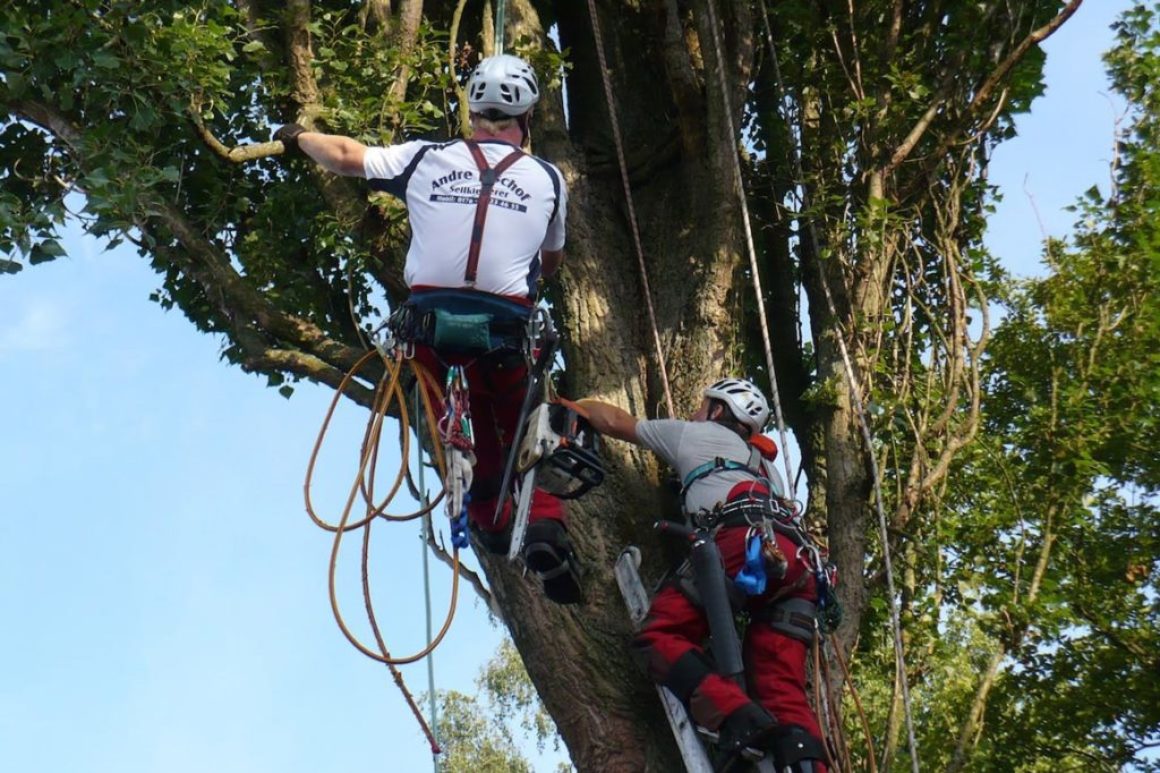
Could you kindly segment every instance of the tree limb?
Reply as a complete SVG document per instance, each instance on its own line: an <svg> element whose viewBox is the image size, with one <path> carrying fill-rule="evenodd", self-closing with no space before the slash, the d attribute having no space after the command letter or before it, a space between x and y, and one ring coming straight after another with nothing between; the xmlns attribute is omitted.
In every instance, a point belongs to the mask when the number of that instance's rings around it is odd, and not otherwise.
<svg viewBox="0 0 1160 773"><path fill-rule="evenodd" d="M1032 46L1043 41L1051 35L1077 11L1083 0L1070 0L1066 6L1049 22L1028 34L1011 52L984 80L967 106L968 119L983 109L993 93L1011 71L1023 58ZM886 168L891 172L906 160L927 130L940 110L945 107L945 100L948 95L945 89L941 89L923 115L891 156ZM966 130L962 129L955 134L944 139L939 148L931 157L940 158L951 147Z"/></svg>
<svg viewBox="0 0 1160 773"><path fill-rule="evenodd" d="M406 62L413 49L417 38L423 11L423 0L402 0L398 13L398 22L393 31L394 44L398 47L402 63L395 74L395 78L388 91L388 99L399 102L405 97L407 84L410 77L410 67Z"/></svg>
<svg viewBox="0 0 1160 773"><path fill-rule="evenodd" d="M248 372L264 372L275 371L295 374L336 389L342 384L345 374L317 357L300 351L267 347L251 353L249 347L246 348L247 353L240 366ZM343 393L356 403L369 409L373 407L375 391L353 380L348 380Z"/></svg>
<svg viewBox="0 0 1160 773"><path fill-rule="evenodd" d="M218 156L227 161L238 164L275 155L281 155L286 152L284 145L281 141L254 143L232 147L228 147L218 139L206 125L195 107L191 106L188 112L199 135L210 149Z"/></svg>
<svg viewBox="0 0 1160 773"><path fill-rule="evenodd" d="M224 256L220 255L214 246L202 237L176 208L168 202L156 202L148 209L179 241L186 250L173 252L174 262L188 271L211 297L220 294L229 297L231 302L227 307L251 317L263 328L287 343L291 343L331 364L343 368L351 368L364 352L331 339L313 323L280 310L249 285Z"/></svg>
<svg viewBox="0 0 1160 773"><path fill-rule="evenodd" d="M968 111L972 113L978 112L996 88L1033 45L1041 42L1051 35L1076 12L1084 0L1071 0L1050 22L1028 34L983 82L968 107Z"/></svg>
<svg viewBox="0 0 1160 773"><path fill-rule="evenodd" d="M485 603L492 614L503 620L503 613L495 597L486 586L478 574L459 563L458 570L460 577L468 582L478 595ZM428 526L426 544L437 559L452 569L456 568L455 561L442 544L435 539L434 530ZM425 518L431 518L428 514Z"/></svg>
<svg viewBox="0 0 1160 773"><path fill-rule="evenodd" d="M313 55L309 24L311 17L310 0L286 0L286 44L292 82L292 98L297 105L300 118L304 115L312 117L317 111L320 98L319 90L312 71Z"/></svg>

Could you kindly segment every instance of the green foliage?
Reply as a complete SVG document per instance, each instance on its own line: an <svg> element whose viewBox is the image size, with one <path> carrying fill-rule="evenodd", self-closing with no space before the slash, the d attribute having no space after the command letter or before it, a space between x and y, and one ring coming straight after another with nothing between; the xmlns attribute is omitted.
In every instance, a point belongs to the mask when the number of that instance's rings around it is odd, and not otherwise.
<svg viewBox="0 0 1160 773"><path fill-rule="evenodd" d="M208 247L226 257L265 298L339 338L351 337L352 319L376 316L365 271L372 261L366 244L357 238L357 212L336 212L308 181L312 173L307 163L279 164L275 158L244 165L224 162L204 140L198 124L228 147L268 139L273 127L290 119L289 83L277 18L247 17L227 3L87 2L12 2L0 9L0 102L56 130L61 126L75 127L64 142L48 142L44 132L8 116L0 130L0 249L9 256L0 269L11 274L24 266L53 259L63 253L54 238L65 215L64 199L71 190L83 193L83 223L89 233L112 241L130 237L163 277L155 298L166 307L179 307L202 331L228 334L224 356L236 362L244 361L239 325L185 268L180 254L189 248L157 214L159 206L173 204ZM447 75L437 64L443 54L444 36L424 26L405 60L388 38L360 25L357 12L336 2L331 9L320 3L314 23L314 72L322 99L318 123L374 141L443 129ZM384 99L383 76L406 65L416 71L402 99Z"/></svg>
<svg viewBox="0 0 1160 773"><path fill-rule="evenodd" d="M981 86L1026 34L1059 12L1061 0L914 3L868 0L850 5L784 0L769 5L784 84L775 79L769 52L759 54L747 114L746 185L753 194L768 307L783 315L780 350L801 330L799 291L808 295L813 335L785 357L795 388L781 391L805 443L845 397L831 342L846 334L867 382L904 591L906 632L923 768L1030 771L1142 763L1142 747L1157 740L1158 469L1160 212L1160 60L1155 7L1139 6L1117 25L1121 43L1106 59L1118 87L1135 109L1120 148L1115 191L1092 190L1076 209L1079 224L1071 242L1048 244L1049 277L1031 282L1009 282L980 241L996 195L984 176L991 150L1014 133L1014 118L1042 93L1043 52L1034 46L1002 82L1003 93L973 104ZM9 0L0 14L0 275L61 257L58 230L72 205L96 237L131 240L160 276L155 300L185 313L200 330L223 335L225 358L263 373L285 395L300 372L252 353L303 349L287 327L310 325L326 345L358 345L358 327L382 316L384 289L396 288L407 227L400 207L349 181L321 180L313 164L268 155L241 163L228 152L266 141L276 125L298 119L374 143L455 134L452 83L465 75L446 66L445 3L432 3L412 46L400 47L360 4L331 0L310 3L308 78L294 79L288 41L294 20L281 4L105 0ZM530 770L516 738L548 742L555 734L509 646L481 677L479 698L452 691L441 696L447 770ZM880 589L882 544L867 541L870 596L855 665L879 748L899 746L878 729L897 716L886 599ZM986 394L982 440L963 449L945 481L905 509L911 470L926 471L972 425L971 394ZM967 331L996 299L1007 314L985 361L968 354ZM567 58L527 39L512 42L555 87ZM626 126L661 134L688 105L642 114L624 102ZM590 67L567 72L574 103L595 110L600 74ZM751 373L765 369L755 324L737 335ZM650 61L657 85L634 93L649 106L668 99L661 76L673 62ZM831 275L841 321L828 319L817 276ZM591 130L569 160L583 170L603 138ZM624 234L604 239L591 226L589 251L611 259ZM957 751L954 741L979 700L984 720ZM229 298L214 270L237 277L242 289ZM828 460L815 445L812 458L857 468L858 457ZM640 169L642 197L655 171L650 158ZM300 115L302 79L318 91ZM903 13L896 41L887 22L896 7ZM628 70L644 49L617 52ZM996 658L1000 666L986 694L979 691ZM692 92L710 82L699 70ZM280 313L293 324L269 324Z"/></svg>
<svg viewBox="0 0 1160 773"><path fill-rule="evenodd" d="M1077 221L1071 241L1045 245L1046 278L1000 283L1006 313L982 366L987 404L981 441L962 454L943 494L912 524L921 540L909 545L905 555L910 576L907 632L924 768L993 771L1157 769L1147 750L1160 742L1160 588L1160 458L1154 453L1160 442L1160 164L1156 163L1160 123L1155 109L1160 79L1160 6L1139 6L1118 24L1119 44L1107 57L1117 90L1132 101L1131 123L1114 172L1115 189L1105 196L1094 187L1075 206ZM874 636L861 670L873 715L888 714L889 643ZM865 630L878 631L885 618L878 611L867 616ZM973 707L983 710L977 726L963 724Z"/></svg>
<svg viewBox="0 0 1160 773"><path fill-rule="evenodd" d="M553 722L544 710L517 652L509 639L505 639L496 654L483 668L477 681L478 695L471 696L455 691L440 691L437 736L444 751L441 761L442 773L476 773L480 771L499 773L531 773L532 767L520 749L520 741L533 740L541 753L549 743L554 751L561 747ZM566 773L571 767L562 764L559 771Z"/></svg>

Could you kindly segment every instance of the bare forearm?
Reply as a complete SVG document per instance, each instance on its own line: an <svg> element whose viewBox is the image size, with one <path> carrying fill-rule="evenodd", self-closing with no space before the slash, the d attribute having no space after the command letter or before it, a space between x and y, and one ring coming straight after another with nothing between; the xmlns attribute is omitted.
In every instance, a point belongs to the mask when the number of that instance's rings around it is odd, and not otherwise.
<svg viewBox="0 0 1160 773"><path fill-rule="evenodd" d="M363 144L349 137L312 132L302 132L297 139L299 148L326 170L336 174L347 176L365 176L364 163L366 148Z"/></svg>
<svg viewBox="0 0 1160 773"><path fill-rule="evenodd" d="M636 429L638 419L619 407L593 399L584 399L576 403L586 412L588 420L596 431L603 435L639 445Z"/></svg>

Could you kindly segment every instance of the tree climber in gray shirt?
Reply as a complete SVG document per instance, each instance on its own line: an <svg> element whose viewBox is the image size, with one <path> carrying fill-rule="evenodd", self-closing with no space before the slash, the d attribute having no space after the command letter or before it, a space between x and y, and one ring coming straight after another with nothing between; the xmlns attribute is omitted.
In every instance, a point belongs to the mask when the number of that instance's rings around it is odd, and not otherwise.
<svg viewBox="0 0 1160 773"><path fill-rule="evenodd" d="M806 657L813 638L817 580L807 554L787 533L759 527L763 522L786 512L781 502L786 495L772 463L778 448L760 432L770 416L767 400L755 385L742 379L724 379L704 390L701 406L689 420L640 420L615 406L588 398L575 404L599 433L653 450L676 470L682 482L682 508L697 526L712 529L729 578L737 579L760 549L764 588L749 587L744 604L752 622L745 632L744 655L749 695L735 682L715 672L701 647L708 634L707 618L687 583L678 577L664 584L653 600L643 625L632 646L654 681L669 688L683 702L695 722L720 734L719 747L730 755L750 746L772 753L779 771L823 773L825 755L818 726L806 696Z"/></svg>

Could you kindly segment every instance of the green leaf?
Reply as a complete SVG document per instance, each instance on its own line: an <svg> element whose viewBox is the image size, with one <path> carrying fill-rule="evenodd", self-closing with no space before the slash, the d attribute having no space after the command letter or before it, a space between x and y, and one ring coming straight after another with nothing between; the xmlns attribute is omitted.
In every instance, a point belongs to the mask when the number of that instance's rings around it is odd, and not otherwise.
<svg viewBox="0 0 1160 773"><path fill-rule="evenodd" d="M30 251L29 258L29 264L36 265L51 261L66 254L64 250L56 240L48 239L33 246Z"/></svg>
<svg viewBox="0 0 1160 773"><path fill-rule="evenodd" d="M91 58L96 67L109 70L116 69L121 66L121 61L116 55L105 49L100 49L93 53Z"/></svg>

